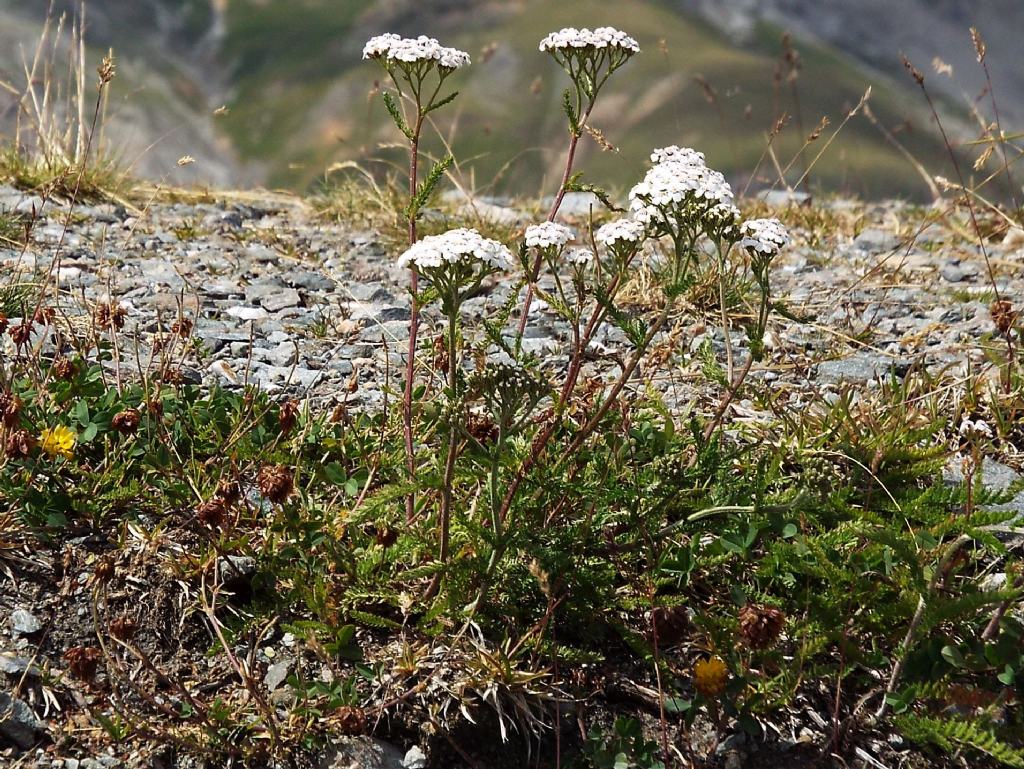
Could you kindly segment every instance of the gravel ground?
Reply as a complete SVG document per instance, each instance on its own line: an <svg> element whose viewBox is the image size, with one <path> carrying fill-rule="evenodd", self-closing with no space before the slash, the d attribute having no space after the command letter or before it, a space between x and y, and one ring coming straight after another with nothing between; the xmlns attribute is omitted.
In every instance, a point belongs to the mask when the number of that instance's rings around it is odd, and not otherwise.
<svg viewBox="0 0 1024 769"><path fill-rule="evenodd" d="M201 350L184 360L184 375L195 381L241 388L247 382L284 396L307 398L319 409L344 401L357 408L382 409L401 372L410 309L404 274L393 265L399 249L372 232L329 221L300 199L267 195L230 196L210 202L155 202L141 211L113 204L75 207L65 232L68 209L0 186L0 208L38 216L27 248L0 248L2 274L13 280L36 280L53 268L62 291L61 308L71 322L88 317L96 304L115 300L129 311L124 336L134 342L119 364L128 373L147 368L158 353L159 339L180 316L192 319ZM845 387L878 388L879 380L917 368L955 380L985 357L978 340L993 328L988 308L994 296L984 252L946 224L930 223L930 212L896 202L866 204L842 200L817 204L807 226L796 228L797 242L774 266L774 293L788 316L775 315L768 335L769 360L752 371L752 386L782 388L795 402ZM670 408L713 407L719 392L702 378L700 350L708 338L722 360L725 335L713 316L682 319L656 343L671 348L665 375L653 378ZM31 641L40 630L39 605L23 606L33 589L24 585L12 595L0 590L0 681L32 676ZM570 333L567 325L538 301L524 346L555 371L568 363ZM1024 232L1013 231L985 246L1000 295L1013 298L1024 293ZM616 372L628 350L623 333L609 326L597 336L584 377ZM112 755L50 761L42 751L23 764L77 769L143 764L142 757ZM16 703L0 730L7 742L30 744L40 725L32 711ZM468 321L505 302L511 283L494 280L463 308ZM988 460L985 473L994 486L1016 481L1021 465L1013 455ZM287 673L288 648L267 659L267 688L272 692ZM764 420L752 400L739 399L729 415L736 422ZM525 212L498 203L487 203L487 214L504 222L527 221ZM402 754L389 745L361 745L388 758L358 766L402 766ZM628 291L635 311L644 307L643 281ZM426 341L442 328L437 317L427 313ZM588 209L587 200L569 199L569 218ZM732 331L738 359L745 355L745 338ZM71 582L66 589L88 595L86 585ZM0 688L0 711L7 711L6 695ZM332 766L348 766L354 759L338 758ZM0 749L0 766L14 753ZM410 769L417 757L404 757Z"/></svg>

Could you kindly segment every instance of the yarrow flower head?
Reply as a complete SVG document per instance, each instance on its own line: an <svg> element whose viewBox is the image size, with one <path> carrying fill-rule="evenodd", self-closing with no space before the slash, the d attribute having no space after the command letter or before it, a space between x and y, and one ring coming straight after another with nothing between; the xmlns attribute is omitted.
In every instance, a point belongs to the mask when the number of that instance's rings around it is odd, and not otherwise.
<svg viewBox="0 0 1024 769"><path fill-rule="evenodd" d="M569 27L548 35L540 42L539 51L552 53L559 52L566 53L580 50L619 49L630 55L640 52L639 45L636 40L625 33L612 27L600 27L593 30L586 28L579 29Z"/></svg>
<svg viewBox="0 0 1024 769"><path fill-rule="evenodd" d="M564 257L565 261L574 266L580 267L584 267L590 264L593 260L593 252L586 248L578 247L569 249L565 252Z"/></svg>
<svg viewBox="0 0 1024 769"><path fill-rule="evenodd" d="M549 249L560 249L575 238L575 234L572 229L564 225L553 222L545 222L541 224L528 226L525 235L525 242L528 247L544 250Z"/></svg>
<svg viewBox="0 0 1024 769"><path fill-rule="evenodd" d="M645 227L641 222L629 219L619 219L601 226L595 233L595 238L598 243L610 248L626 244L639 244L645 238Z"/></svg>
<svg viewBox="0 0 1024 769"><path fill-rule="evenodd" d="M438 235L425 237L414 244L399 257L398 266L406 268L412 266L429 273L433 270L449 265L473 268L479 265L497 270L509 270L512 265L512 256L508 248L497 241L483 237L476 229L457 228Z"/></svg>
<svg viewBox="0 0 1024 769"><path fill-rule="evenodd" d="M706 166L702 153L683 148L671 147L653 152L652 158L665 157L648 171L642 182L632 188L629 195L631 212L634 218L655 231L672 230L682 221L691 225L703 224L708 213L712 211L716 224L735 211L733 191L722 173Z"/></svg>
<svg viewBox="0 0 1024 769"><path fill-rule="evenodd" d="M790 243L790 237L784 225L777 218L757 219L744 222L740 229L741 234L740 247L745 248L758 255L770 257L775 256Z"/></svg>
<svg viewBox="0 0 1024 769"><path fill-rule="evenodd" d="M588 114L598 93L611 74L626 63L631 57L640 51L637 41L622 31L609 27L601 27L593 30L586 28L566 28L549 34L540 41L539 50L550 54L567 73L572 80L575 91L575 101L573 105L567 97L566 110L574 130L581 130L577 124L586 109Z"/></svg>
<svg viewBox="0 0 1024 769"><path fill-rule="evenodd" d="M458 49L442 46L436 39L423 36L415 38L404 38L395 34L389 33L373 37L365 44L363 51L363 59L372 59L380 61L384 67L425 63L435 64L442 70L451 71L471 63L467 53Z"/></svg>
<svg viewBox="0 0 1024 769"><path fill-rule="evenodd" d="M679 161L703 167L706 163L705 154L691 148L673 145L665 148L654 149L650 157L652 163L657 164L672 161Z"/></svg>

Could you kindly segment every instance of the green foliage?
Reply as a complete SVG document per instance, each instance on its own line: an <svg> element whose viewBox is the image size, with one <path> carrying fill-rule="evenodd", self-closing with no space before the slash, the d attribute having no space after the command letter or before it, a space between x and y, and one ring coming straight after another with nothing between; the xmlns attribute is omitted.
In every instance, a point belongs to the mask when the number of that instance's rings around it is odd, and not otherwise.
<svg viewBox="0 0 1024 769"><path fill-rule="evenodd" d="M592 728L588 735L582 760L578 765L592 769L664 769L665 763L659 758L660 748L656 742L646 739L640 723L636 719L620 717L616 719L610 734L606 734L597 727Z"/></svg>
<svg viewBox="0 0 1024 769"><path fill-rule="evenodd" d="M988 755L1005 765L1011 767L1024 767L1024 750L1015 748L999 739L992 729L974 721L955 719L944 719L921 715L905 714L894 719L897 726L903 734L913 741L934 746L947 752L966 747Z"/></svg>

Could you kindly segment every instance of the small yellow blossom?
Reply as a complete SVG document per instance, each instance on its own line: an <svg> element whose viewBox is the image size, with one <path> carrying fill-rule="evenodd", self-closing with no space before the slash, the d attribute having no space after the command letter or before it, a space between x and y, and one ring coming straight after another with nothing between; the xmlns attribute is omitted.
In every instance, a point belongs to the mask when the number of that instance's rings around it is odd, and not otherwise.
<svg viewBox="0 0 1024 769"><path fill-rule="evenodd" d="M693 675L694 686L700 694L706 698L714 698L718 696L724 691L728 678L728 670L723 660L718 655L698 661L694 666Z"/></svg>
<svg viewBox="0 0 1024 769"><path fill-rule="evenodd" d="M45 453L54 458L59 457L72 458L77 435L70 429L63 425L59 425L53 428L43 429L41 436L41 447Z"/></svg>

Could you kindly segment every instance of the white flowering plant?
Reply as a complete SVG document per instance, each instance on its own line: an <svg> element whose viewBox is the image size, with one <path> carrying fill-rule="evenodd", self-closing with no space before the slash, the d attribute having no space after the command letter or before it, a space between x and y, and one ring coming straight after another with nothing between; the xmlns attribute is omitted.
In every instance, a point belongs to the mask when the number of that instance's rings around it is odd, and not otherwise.
<svg viewBox="0 0 1024 769"><path fill-rule="evenodd" d="M467 52L441 45L436 39L427 37L407 38L391 33L371 37L364 46L363 59L376 61L387 73L395 86L398 98L383 90L384 103L396 126L409 142L408 202L405 211L410 247L417 242L417 223L422 210L453 161L450 153L435 163L421 185L419 179L420 144L424 123L429 115L455 100L457 91L441 95L446 81L454 71L471 63ZM409 260L412 301L403 403L403 416L406 468L410 484L415 485L416 464L414 455L412 407L419 319L417 263ZM415 494L411 491L406 498L406 519L410 524L415 517Z"/></svg>
<svg viewBox="0 0 1024 769"><path fill-rule="evenodd" d="M738 391L754 359L761 357L768 310L770 261L789 243L785 228L776 219L742 222L733 191L723 174L708 165L702 152L674 145L652 151L650 169L629 192L626 216L582 231L556 220L566 192L582 188L573 167L576 151L599 93L614 73L640 51L636 40L613 28L567 29L548 35L539 46L567 71L572 85L565 98L570 140L560 184L546 219L525 228L516 248L517 261L507 246L463 227L420 239L415 228L421 208L446 171L450 159L437 164L421 186L416 178L420 134L426 115L455 98L439 95L448 76L469 62L468 56L428 38L405 39L390 34L369 40L363 56L380 62L413 112L407 121L393 98L386 99L397 126L410 141L409 243L396 265L410 274L413 303L403 409L408 488L405 510L410 527L422 516L437 533L437 569L426 594L434 596L453 565L453 510L486 505L491 533L471 548L486 554L471 607L480 607L509 549L514 548L531 505L521 488L552 445L559 445L560 457L546 470L556 474L606 421L656 340L662 339L669 319L687 314L687 291L698 277L717 277L729 372L724 404ZM445 369L442 408L413 408L413 394L430 386L416 380L418 310L436 305L446 325L442 341L434 347ZM544 299L544 307L569 322L568 361L560 371L523 349L534 293ZM760 291L760 310L747 332L748 352L743 370L733 377L732 309L725 300L740 269L749 270ZM583 373L600 332L618 326L631 346L612 381L596 381ZM522 270L502 305L482 321L485 333L476 338L464 327L462 308L468 297L485 294L516 269ZM655 318L621 308L619 301L640 260L655 266L660 288L649 304L660 309ZM487 479L481 502L457 501L460 465L470 476L482 456ZM718 429L725 405L706 428L709 434ZM459 520L459 537L475 523ZM516 334L508 334L517 308L519 312ZM436 451L424 451L432 436L437 436Z"/></svg>

